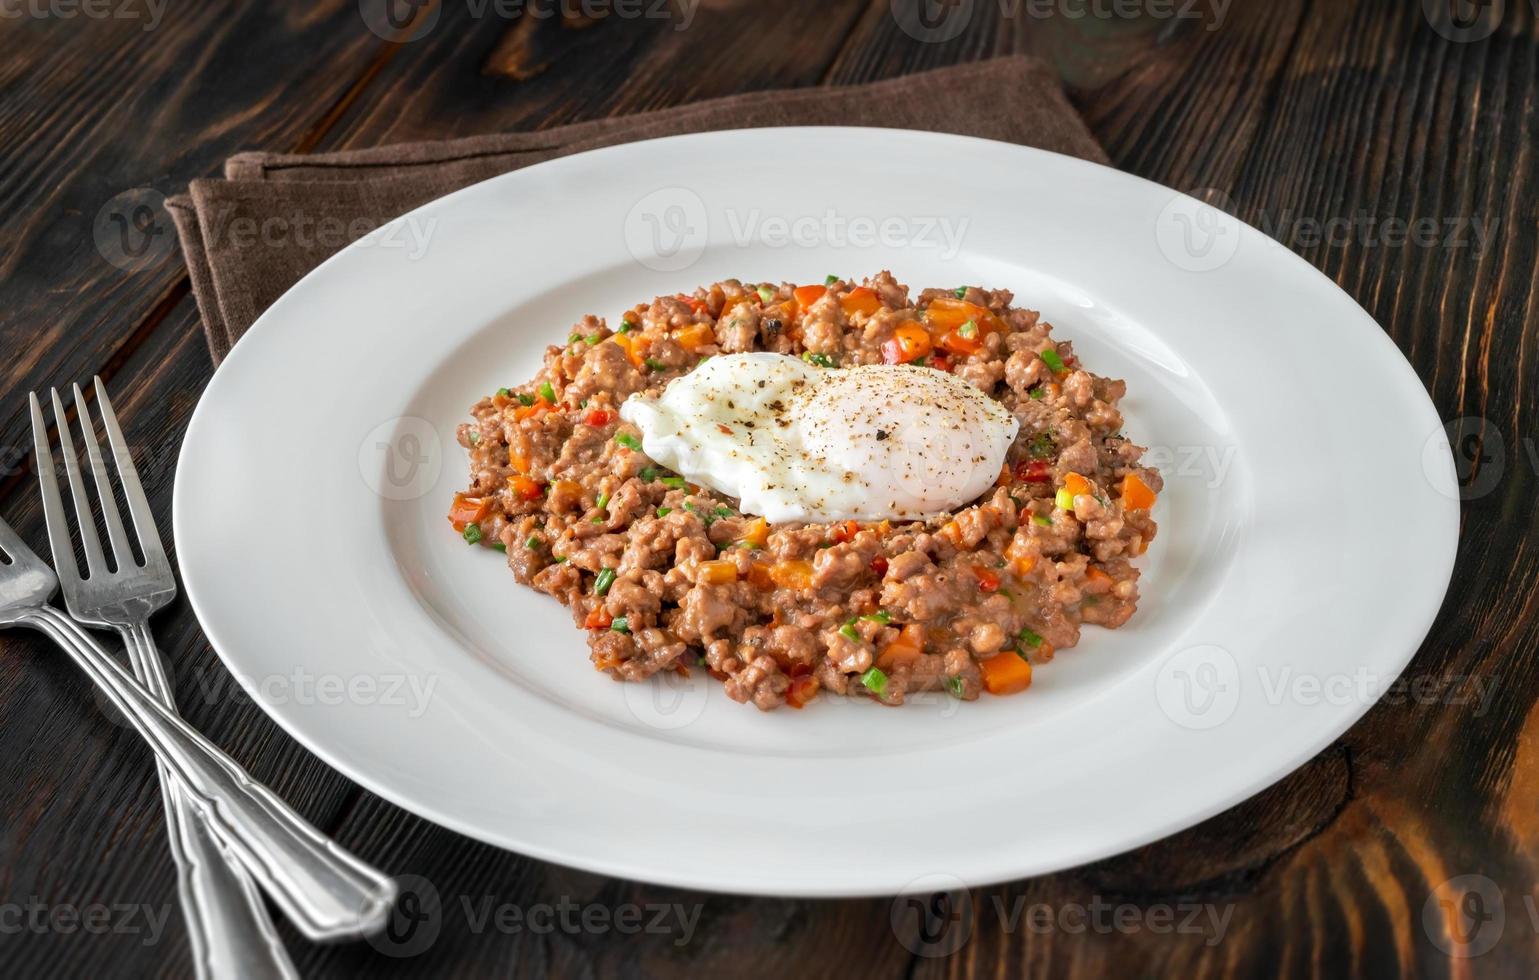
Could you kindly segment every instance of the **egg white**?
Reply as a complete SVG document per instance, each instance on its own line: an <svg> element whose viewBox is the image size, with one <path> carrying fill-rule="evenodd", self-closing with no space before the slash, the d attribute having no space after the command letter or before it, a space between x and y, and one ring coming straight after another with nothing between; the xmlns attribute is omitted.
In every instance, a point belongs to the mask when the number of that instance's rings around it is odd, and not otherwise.
<svg viewBox="0 0 1539 980"><path fill-rule="evenodd" d="M687 375L674 379L655 400L635 395L625 401L619 414L641 430L644 453L693 482L739 499L742 511L776 523L801 521L920 519L953 510L975 499L994 484L1020 425L1011 412L966 381L941 371L905 365L866 365L849 368L816 368L788 355L760 353L715 356Z"/></svg>

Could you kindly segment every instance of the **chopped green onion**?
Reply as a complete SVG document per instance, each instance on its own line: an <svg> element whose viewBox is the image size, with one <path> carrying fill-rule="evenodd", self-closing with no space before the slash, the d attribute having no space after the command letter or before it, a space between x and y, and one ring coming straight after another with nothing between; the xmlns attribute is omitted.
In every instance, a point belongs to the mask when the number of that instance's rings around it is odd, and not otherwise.
<svg viewBox="0 0 1539 980"><path fill-rule="evenodd" d="M839 277L831 274L825 277L825 286L831 286L839 281Z"/></svg>
<svg viewBox="0 0 1539 980"><path fill-rule="evenodd" d="M713 523L717 519L714 515L705 513L697 508L692 501L687 501L684 505L684 509L689 512L694 514L701 519L707 529Z"/></svg>
<svg viewBox="0 0 1539 980"><path fill-rule="evenodd" d="M613 618L610 629L614 632L624 634L630 634L630 630L627 617L622 617Z"/></svg>
<svg viewBox="0 0 1539 980"><path fill-rule="evenodd" d="M683 477L677 476L663 476L660 481L669 487L677 489L682 489L687 486L687 482Z"/></svg>
<svg viewBox="0 0 1539 980"><path fill-rule="evenodd" d="M962 677L953 675L946 678L946 688L951 695L959 699L963 697L963 691L964 687Z"/></svg>
<svg viewBox="0 0 1539 980"><path fill-rule="evenodd" d="M580 333L576 332L572 332L569 336L569 343L575 343L585 338Z"/></svg>
<svg viewBox="0 0 1539 980"><path fill-rule="evenodd" d="M616 572L612 569L607 567L600 570L596 577L594 590L596 595L601 596L606 595L616 578Z"/></svg>
<svg viewBox="0 0 1539 980"><path fill-rule="evenodd" d="M1036 400L1041 400L1045 395L1045 389L1041 386L1035 386L1029 390L1028 394L1031 399Z"/></svg>
<svg viewBox="0 0 1539 980"><path fill-rule="evenodd" d="M496 394L505 398L507 397L511 397L512 393L509 388L503 387L504 388L499 388Z"/></svg>
<svg viewBox="0 0 1539 980"><path fill-rule="evenodd" d="M757 288L757 292L761 300L766 304L772 302L776 295L776 291L765 284L760 284Z"/></svg>
<svg viewBox="0 0 1539 980"><path fill-rule="evenodd" d="M602 338L597 334L584 337L584 341L588 346L593 346L599 343Z"/></svg>
<svg viewBox="0 0 1539 980"><path fill-rule="evenodd" d="M526 541L526 548L529 550L536 550L541 547L542 543L541 539L536 535L531 535Z"/></svg>
<svg viewBox="0 0 1539 980"><path fill-rule="evenodd" d="M1035 458L1045 458L1051 456L1055 445L1051 436L1046 433L1040 433L1032 440L1028 448L1031 455Z"/></svg>
<svg viewBox="0 0 1539 980"><path fill-rule="evenodd" d="M547 381L541 385L538 392L540 397L549 403L554 404L556 401L556 396L552 384Z"/></svg>
<svg viewBox="0 0 1539 980"><path fill-rule="evenodd" d="M885 611L878 611L877 613L860 617L864 620L877 623L881 625L888 625L891 621L891 615Z"/></svg>
<svg viewBox="0 0 1539 980"><path fill-rule="evenodd" d="M661 371L666 369L666 365L654 358L645 358L644 363L649 370L654 371Z"/></svg>
<svg viewBox="0 0 1539 980"><path fill-rule="evenodd" d="M925 367L926 365L927 357L921 357L915 359L910 363L915 366Z"/></svg>
<svg viewBox="0 0 1539 980"><path fill-rule="evenodd" d="M614 437L614 441L622 447L635 451L640 451L642 447L640 442L633 436L628 433L620 432Z"/></svg>
<svg viewBox="0 0 1539 980"><path fill-rule="evenodd" d="M636 329L634 324L629 318L623 319L619 328L618 333L624 334Z"/></svg>
<svg viewBox="0 0 1539 980"><path fill-rule="evenodd" d="M853 622L847 623L839 629L840 634L851 642L857 643L861 642L861 637Z"/></svg>
<svg viewBox="0 0 1539 980"><path fill-rule="evenodd" d="M558 556L554 558L554 564L560 565L566 563L568 560L568 556Z"/></svg>
<svg viewBox="0 0 1539 980"><path fill-rule="evenodd" d="M658 477L659 472L655 467L648 466L641 470L639 475L642 480L646 482L654 482Z"/></svg>
<svg viewBox="0 0 1539 980"><path fill-rule="evenodd" d="M601 510L605 510L611 498L609 493L605 492L601 492L596 499L596 507Z"/></svg>
<svg viewBox="0 0 1539 980"><path fill-rule="evenodd" d="M506 552L506 545L500 542L489 545L492 549L505 554Z"/></svg>
<svg viewBox="0 0 1539 980"><path fill-rule="evenodd" d="M861 683L873 693L879 697L884 693L888 679L886 674L880 669L876 667L872 667L860 675Z"/></svg>
<svg viewBox="0 0 1539 980"><path fill-rule="evenodd" d="M1062 373L1068 369L1055 348L1050 347L1042 351L1040 355L1043 361L1056 373Z"/></svg>
<svg viewBox="0 0 1539 980"><path fill-rule="evenodd" d="M467 544L474 545L478 543L482 540L483 534L481 527L476 523L468 523L462 533L463 538Z"/></svg>
<svg viewBox="0 0 1539 980"><path fill-rule="evenodd" d="M964 286L957 288L954 292L955 297L960 300L965 298L968 287Z"/></svg>
<svg viewBox="0 0 1539 980"><path fill-rule="evenodd" d="M727 517L732 515L733 511L724 505L716 507L715 512L718 516Z"/></svg>
<svg viewBox="0 0 1539 980"><path fill-rule="evenodd" d="M1070 492L1066 486L1058 490L1055 497L1055 503L1059 510L1070 511L1074 509L1074 495Z"/></svg>
<svg viewBox="0 0 1539 980"><path fill-rule="evenodd" d="M1032 518L1034 523L1043 526L1051 526L1052 523L1050 518L1046 516L1034 514Z"/></svg>
<svg viewBox="0 0 1539 980"><path fill-rule="evenodd" d="M832 368L837 367L837 361L833 356L822 353L807 352L802 355L802 359L806 362L819 367L828 368Z"/></svg>
<svg viewBox="0 0 1539 980"><path fill-rule="evenodd" d="M519 394L518 397L519 403L525 407L531 406L535 403L535 399L533 396L525 394Z"/></svg>
<svg viewBox="0 0 1539 980"><path fill-rule="evenodd" d="M957 329L960 336L966 339L972 339L976 338L978 331L977 323L973 320L968 320Z"/></svg>
<svg viewBox="0 0 1539 980"><path fill-rule="evenodd" d="M475 430L471 430L468 434L468 438L472 445L478 444L480 440L480 433Z"/></svg>
<svg viewBox="0 0 1539 980"><path fill-rule="evenodd" d="M661 506L656 509L656 516L660 518L667 516L668 514L672 512L672 508Z"/></svg>
<svg viewBox="0 0 1539 980"><path fill-rule="evenodd" d="M1023 628L1018 635L1019 640L1033 648L1040 647L1043 641L1041 636L1029 628Z"/></svg>

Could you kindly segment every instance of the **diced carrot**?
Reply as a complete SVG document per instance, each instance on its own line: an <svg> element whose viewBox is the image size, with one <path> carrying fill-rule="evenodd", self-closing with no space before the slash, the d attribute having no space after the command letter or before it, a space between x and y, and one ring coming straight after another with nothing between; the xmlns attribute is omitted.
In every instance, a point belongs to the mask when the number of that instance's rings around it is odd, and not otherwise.
<svg viewBox="0 0 1539 980"><path fill-rule="evenodd" d="M1004 652L978 662L984 686L989 693L997 695L1007 695L1017 693L1030 686L1032 679L1032 669L1028 662L1013 652Z"/></svg>
<svg viewBox="0 0 1539 980"><path fill-rule="evenodd" d="M921 325L911 322L900 324L895 330L893 337L884 343L882 347L883 359L885 363L892 364L908 363L928 355L933 347L931 336Z"/></svg>
<svg viewBox="0 0 1539 980"><path fill-rule="evenodd" d="M543 488L538 482L526 476L520 475L515 475L509 478L510 487L521 500L528 501L539 500L543 495Z"/></svg>
<svg viewBox="0 0 1539 980"><path fill-rule="evenodd" d="M675 336L676 342L687 351L694 351L709 344L715 343L715 334L711 325L703 323L692 323L679 331Z"/></svg>
<svg viewBox="0 0 1539 980"><path fill-rule="evenodd" d="M804 675L793 679L787 691L787 704L794 708L801 709L814 698L820 689L820 685L816 678L809 675Z"/></svg>
<svg viewBox="0 0 1539 980"><path fill-rule="evenodd" d="M1086 573L1086 578L1088 582L1098 586L1109 588L1113 583L1113 579L1109 574L1099 567L1091 566Z"/></svg>
<svg viewBox="0 0 1539 980"><path fill-rule="evenodd" d="M919 660L922 655L920 650L900 639L891 643L884 647L877 657L876 664L882 670L889 671L898 665L911 664Z"/></svg>
<svg viewBox="0 0 1539 980"><path fill-rule="evenodd" d="M954 331L970 321L974 322L978 328L980 337L987 331L1004 332L1005 326L994 313L985 307L950 297L939 297L931 301L924 314L925 320L933 331L945 332Z"/></svg>
<svg viewBox="0 0 1539 980"><path fill-rule="evenodd" d="M1089 495L1093 494L1093 488L1089 481L1078 473L1071 472L1065 475L1064 487L1074 496Z"/></svg>
<svg viewBox="0 0 1539 980"><path fill-rule="evenodd" d="M861 313L868 316L882 309L883 305L878 295L871 288L862 286L851 291L841 299L841 306L846 316L851 316L857 313Z"/></svg>
<svg viewBox="0 0 1539 980"><path fill-rule="evenodd" d="M838 543L846 543L852 540L860 530L860 525L855 520L848 520L836 525L833 534L834 541Z"/></svg>
<svg viewBox="0 0 1539 980"><path fill-rule="evenodd" d="M595 408L589 411L585 416L584 421L588 426L596 428L601 428L610 424L616 417L614 413L604 409Z"/></svg>
<svg viewBox="0 0 1539 980"><path fill-rule="evenodd" d="M774 586L775 582L771 575L769 566L761 562L752 562L749 568L748 581L755 589L765 590Z"/></svg>
<svg viewBox="0 0 1539 980"><path fill-rule="evenodd" d="M531 406L521 406L515 409L514 417L516 422L520 422L537 417L552 410L554 406L543 399L539 399Z"/></svg>
<svg viewBox="0 0 1539 980"><path fill-rule="evenodd" d="M1157 499L1156 494L1136 474L1130 473L1123 478L1121 493L1121 498L1124 508L1132 510L1146 510L1153 507Z"/></svg>
<svg viewBox="0 0 1539 980"><path fill-rule="evenodd" d="M804 311L823 297L827 292L827 287L822 285L809 285L796 288L793 293L799 312Z"/></svg>
<svg viewBox="0 0 1539 980"><path fill-rule="evenodd" d="M469 523L478 523L486 518L492 506L492 500L467 496L463 494L455 494L448 517L455 531L463 533Z"/></svg>
<svg viewBox="0 0 1539 980"><path fill-rule="evenodd" d="M813 568L810 562L802 560L788 560L776 563L770 570L770 577L776 585L784 588L805 589L811 586L813 578Z"/></svg>
<svg viewBox="0 0 1539 980"><path fill-rule="evenodd" d="M1001 584L999 576L991 569L981 566L974 566L973 571L978 580L980 590L986 593L997 592Z"/></svg>
<svg viewBox="0 0 1539 980"><path fill-rule="evenodd" d="M1008 485L1012 479L1012 472L1009 464L1004 464L999 475L996 480L995 487L1000 487Z"/></svg>
<svg viewBox="0 0 1539 980"><path fill-rule="evenodd" d="M1023 578L1031 573L1039 562L1037 556L1027 555L1012 560L1012 567L1016 575Z"/></svg>
<svg viewBox="0 0 1539 980"><path fill-rule="evenodd" d="M510 453L510 464L518 473L527 473L529 469L529 461L527 456L521 453L515 451Z"/></svg>
<svg viewBox="0 0 1539 980"><path fill-rule="evenodd" d="M694 313L709 313L708 304L706 300L699 297L692 296L680 293L677 298L688 304Z"/></svg>
<svg viewBox="0 0 1539 980"><path fill-rule="evenodd" d="M630 333L615 335L609 339L625 352L628 359L634 367L640 368L644 362L644 357L637 342Z"/></svg>
<svg viewBox="0 0 1539 980"><path fill-rule="evenodd" d="M700 562L697 580L700 584L711 584L716 585L731 584L737 581L737 570L734 562L723 560Z"/></svg>
<svg viewBox="0 0 1539 980"><path fill-rule="evenodd" d="M601 604L589 612L584 623L584 629L595 630L609 629L613 623L613 619L605 610Z"/></svg>
<svg viewBox="0 0 1539 980"><path fill-rule="evenodd" d="M754 548L761 549L765 547L769 526L766 518L760 517L749 523L744 532L743 536L740 540Z"/></svg>
<svg viewBox="0 0 1539 980"><path fill-rule="evenodd" d="M973 328L974 337L963 336L960 328L948 331L937 340L937 345L949 353L961 355L969 355L982 349L984 333L982 329L975 324Z"/></svg>

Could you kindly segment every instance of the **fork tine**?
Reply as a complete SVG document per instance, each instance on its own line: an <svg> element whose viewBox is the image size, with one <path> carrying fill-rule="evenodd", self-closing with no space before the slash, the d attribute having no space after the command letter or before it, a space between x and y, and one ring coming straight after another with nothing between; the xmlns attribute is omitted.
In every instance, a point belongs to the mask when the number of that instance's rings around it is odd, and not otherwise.
<svg viewBox="0 0 1539 980"><path fill-rule="evenodd" d="M166 561L166 555L151 508L144 492L127 444L102 380L98 376L94 380L97 403L115 460L117 470L142 552L148 564Z"/></svg>
<svg viewBox="0 0 1539 980"><path fill-rule="evenodd" d="M24 561L33 556L30 550L4 519L0 517L0 553L7 557L14 562Z"/></svg>
<svg viewBox="0 0 1539 980"><path fill-rule="evenodd" d="M39 398L34 392L29 397L34 439L34 450L50 545L54 560L54 566L60 578L66 582L78 582L81 578L71 541L71 535L58 484L56 467Z"/></svg>
<svg viewBox="0 0 1539 980"><path fill-rule="evenodd" d="M86 494L67 419L57 389L52 389L51 399L56 425L59 431L60 445L73 500L77 526L81 536L89 576L96 577L107 573L105 559L90 507L89 499ZM70 552L67 535L64 540L65 550ZM51 533L51 541L57 553L59 543L53 542Z"/></svg>
<svg viewBox="0 0 1539 980"><path fill-rule="evenodd" d="M73 386L73 393L83 441L102 509L103 518L114 554L115 564L118 571L137 565L130 546L95 431L95 424L88 409L81 389L78 384Z"/></svg>

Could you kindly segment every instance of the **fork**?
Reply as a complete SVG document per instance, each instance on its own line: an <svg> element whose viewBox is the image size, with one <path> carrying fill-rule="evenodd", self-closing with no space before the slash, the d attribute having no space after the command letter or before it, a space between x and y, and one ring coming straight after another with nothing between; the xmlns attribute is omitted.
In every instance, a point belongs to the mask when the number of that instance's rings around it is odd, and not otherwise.
<svg viewBox="0 0 1539 980"><path fill-rule="evenodd" d="M46 519L59 582L72 615L84 623L118 629L137 662L164 684L163 666L147 620L176 595L175 578L106 390L98 377L94 385L123 496L129 510L143 563L135 559L80 386L72 389L114 562L110 568L98 535L58 391L50 393L87 567L83 577L77 563L38 396L31 396L32 425ZM304 935L317 942L369 935L384 925L396 896L396 884L322 835L267 789L237 770L244 795L209 806L186 805L184 789L198 790L179 772L163 789L192 823L205 822ZM169 707L155 703L161 714L176 718Z"/></svg>

